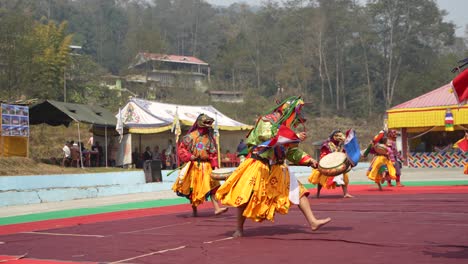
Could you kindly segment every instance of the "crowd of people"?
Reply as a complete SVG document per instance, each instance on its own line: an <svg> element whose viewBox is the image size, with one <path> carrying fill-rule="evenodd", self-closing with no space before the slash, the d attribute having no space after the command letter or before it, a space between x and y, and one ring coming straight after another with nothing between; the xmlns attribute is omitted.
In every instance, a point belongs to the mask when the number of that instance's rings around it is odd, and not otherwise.
<svg viewBox="0 0 468 264"><path fill-rule="evenodd" d="M137 146L132 153L132 165L137 168L142 168L145 161L153 160L161 162L161 169L165 170L168 169L176 169L178 166L177 153L175 145L173 143L172 139L168 139L168 144L166 148L161 150L159 146L155 145L152 151L150 146L146 146L144 152L142 153L139 152Z"/></svg>
<svg viewBox="0 0 468 264"><path fill-rule="evenodd" d="M89 147L87 148L83 142L79 141L75 142L74 140L66 141L62 148L63 154L61 165L64 167L79 167L83 166L92 167L96 167L103 166L104 158L103 148L98 141L94 142L92 136L88 142Z"/></svg>

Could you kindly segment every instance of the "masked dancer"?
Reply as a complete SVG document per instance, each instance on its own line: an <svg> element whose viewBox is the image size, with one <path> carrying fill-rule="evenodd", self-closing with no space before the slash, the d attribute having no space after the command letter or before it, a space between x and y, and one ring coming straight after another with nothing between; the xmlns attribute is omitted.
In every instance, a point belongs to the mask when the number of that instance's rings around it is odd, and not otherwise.
<svg viewBox="0 0 468 264"><path fill-rule="evenodd" d="M190 200L193 212L193 216L197 216L197 207L210 197L214 208L215 215L223 214L229 208L221 208L214 194L220 185L219 181L211 179L211 174L212 170L218 167L217 147L212 126L214 119L205 114L200 114L191 128L183 138L178 147L178 156L180 161L185 163L180 172L172 188L178 196L185 197Z"/></svg>
<svg viewBox="0 0 468 264"><path fill-rule="evenodd" d="M334 177L330 177L322 174L319 170L315 169L311 175L308 179L310 183L317 185L317 190L316 197L319 198L321 190L323 187L327 189L334 189L338 186L341 186L343 191L343 198L350 198L354 197L348 192L349 176L347 172L340 175ZM344 144L345 136L340 130L334 130L330 135L328 139L322 144L320 152L320 159L329 154L335 152L345 152L344 148Z"/></svg>
<svg viewBox="0 0 468 264"><path fill-rule="evenodd" d="M274 221L275 213L287 214L292 203L297 204L305 217L312 231L316 230L330 221L330 218L318 219L313 214L307 197L309 193L305 187L290 173L285 161L287 160L295 164L316 167L317 163L313 158L298 147L298 143L306 138L306 132L297 133L292 130L299 124L305 121L301 112L304 102L300 97L290 97L282 102L266 115L259 118L256 124L247 137L246 142L250 152L247 157L219 189L216 194L223 204L237 207L237 226L233 236L239 237L244 235L244 225L246 218L259 222L266 220Z"/></svg>

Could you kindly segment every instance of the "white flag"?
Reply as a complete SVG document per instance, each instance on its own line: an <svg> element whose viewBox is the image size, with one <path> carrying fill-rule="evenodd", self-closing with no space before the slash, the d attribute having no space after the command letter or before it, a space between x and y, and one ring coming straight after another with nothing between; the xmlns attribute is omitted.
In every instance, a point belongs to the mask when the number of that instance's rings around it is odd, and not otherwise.
<svg viewBox="0 0 468 264"><path fill-rule="evenodd" d="M119 134L119 142L121 142L123 137L123 116L121 108L119 108L118 118L117 119L116 130Z"/></svg>
<svg viewBox="0 0 468 264"><path fill-rule="evenodd" d="M181 134L181 128L180 121L178 115L178 107L176 107L176 112L174 117L172 126L171 131L171 132L175 134L176 143L178 142L180 134Z"/></svg>

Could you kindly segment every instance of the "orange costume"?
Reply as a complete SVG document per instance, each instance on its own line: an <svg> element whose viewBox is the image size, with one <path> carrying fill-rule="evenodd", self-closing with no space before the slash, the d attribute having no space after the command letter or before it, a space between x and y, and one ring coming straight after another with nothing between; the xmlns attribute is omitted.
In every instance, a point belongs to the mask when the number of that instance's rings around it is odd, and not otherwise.
<svg viewBox="0 0 468 264"><path fill-rule="evenodd" d="M294 127L294 123L301 118L300 111L304 103L298 96L285 101L276 111L281 111L282 116L278 118L273 114L269 114L260 118L248 136L247 143L249 150L249 155L239 166L219 189L215 195L223 204L235 207L246 206L242 216L258 222L265 220L273 221L275 213L287 214L292 203L297 205L301 197L309 195L306 188L290 173L285 161L285 159L295 164L310 166L315 162L310 156L298 147L299 142L268 147L262 147L262 143L277 138L282 126L289 130Z"/></svg>
<svg viewBox="0 0 468 264"><path fill-rule="evenodd" d="M220 185L219 181L211 179L211 175L212 169L218 167L217 158L217 147L211 126L213 119L207 116L202 114L197 119L195 124L183 138L182 142L178 145L178 155L181 162L185 163L178 176L172 188L179 196L185 197L190 200L191 204L195 207L204 202L210 196L214 194ZM211 123L208 127L204 123Z"/></svg>

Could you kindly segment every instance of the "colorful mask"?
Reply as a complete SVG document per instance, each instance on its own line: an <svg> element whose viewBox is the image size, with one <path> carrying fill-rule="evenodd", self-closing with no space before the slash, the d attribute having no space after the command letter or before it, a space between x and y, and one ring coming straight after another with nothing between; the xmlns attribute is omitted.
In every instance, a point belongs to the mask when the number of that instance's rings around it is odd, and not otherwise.
<svg viewBox="0 0 468 264"><path fill-rule="evenodd" d="M396 130L392 129L390 129L387 134L387 137L392 140L396 140L398 133Z"/></svg>
<svg viewBox="0 0 468 264"><path fill-rule="evenodd" d="M199 115L196 120L192 126L188 131L187 134L191 133L191 132L196 130L200 128L205 128L205 130L212 131L212 127L214 120L214 119L203 113Z"/></svg>
<svg viewBox="0 0 468 264"><path fill-rule="evenodd" d="M343 134L341 131L341 130L335 130L330 134L329 138L331 138L329 139L335 142L340 143L344 142L345 138L344 132Z"/></svg>
<svg viewBox="0 0 468 264"><path fill-rule="evenodd" d="M213 123L215 120L207 115L205 114L200 114L197 118L196 123L198 126L199 127L212 127Z"/></svg>

